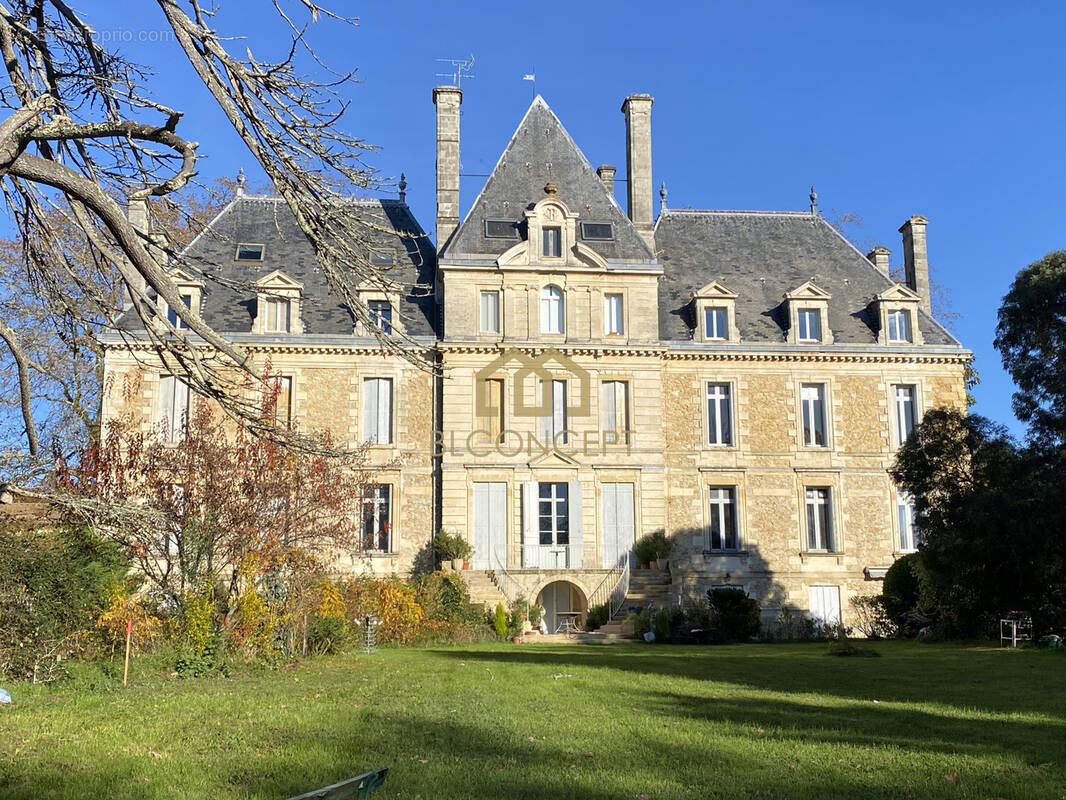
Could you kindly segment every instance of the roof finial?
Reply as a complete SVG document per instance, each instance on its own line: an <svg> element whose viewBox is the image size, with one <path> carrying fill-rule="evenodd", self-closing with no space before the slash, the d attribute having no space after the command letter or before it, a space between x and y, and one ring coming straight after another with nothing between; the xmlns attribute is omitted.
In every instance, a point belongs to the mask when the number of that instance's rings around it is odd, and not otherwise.
<svg viewBox="0 0 1066 800"><path fill-rule="evenodd" d="M810 201L810 208L812 216L820 216L818 206L818 196L813 185L812 184L809 197Z"/></svg>
<svg viewBox="0 0 1066 800"><path fill-rule="evenodd" d="M239 197L245 195L246 183L246 177L243 168L239 168L236 181L236 195Z"/></svg>
<svg viewBox="0 0 1066 800"><path fill-rule="evenodd" d="M550 180L544 187L545 194L549 197L555 197L557 192L557 187L555 183Z"/></svg>
<svg viewBox="0 0 1066 800"><path fill-rule="evenodd" d="M406 202L406 192L407 184L405 174L401 172L400 180L398 184L399 194L399 198L400 202Z"/></svg>
<svg viewBox="0 0 1066 800"><path fill-rule="evenodd" d="M667 194L668 194L666 186L665 181L661 181L661 187L659 192L661 203L661 212L667 210Z"/></svg>

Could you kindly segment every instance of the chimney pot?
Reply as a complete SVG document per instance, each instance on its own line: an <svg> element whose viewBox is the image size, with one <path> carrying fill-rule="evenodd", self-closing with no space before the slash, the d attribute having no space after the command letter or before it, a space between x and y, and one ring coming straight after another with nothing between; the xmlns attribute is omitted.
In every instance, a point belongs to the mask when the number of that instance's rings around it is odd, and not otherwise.
<svg viewBox="0 0 1066 800"><path fill-rule="evenodd" d="M887 247L878 245L867 254L867 258L876 266L879 271L887 277L890 277L890 265L889 260L891 252Z"/></svg>
<svg viewBox="0 0 1066 800"><path fill-rule="evenodd" d="M438 253L444 249L459 224L459 128L462 93L458 86L437 86L433 90L433 101L436 107L436 185L437 199L436 240Z"/></svg>
<svg viewBox="0 0 1066 800"><path fill-rule="evenodd" d="M613 165L604 164L597 167L597 174L605 186L609 194L614 195L614 184L616 169Z"/></svg>
<svg viewBox="0 0 1066 800"><path fill-rule="evenodd" d="M928 221L924 216L914 215L902 225L899 231L902 235L904 255L906 282L909 288L920 296L920 307L931 315L931 308L926 237L926 228Z"/></svg>

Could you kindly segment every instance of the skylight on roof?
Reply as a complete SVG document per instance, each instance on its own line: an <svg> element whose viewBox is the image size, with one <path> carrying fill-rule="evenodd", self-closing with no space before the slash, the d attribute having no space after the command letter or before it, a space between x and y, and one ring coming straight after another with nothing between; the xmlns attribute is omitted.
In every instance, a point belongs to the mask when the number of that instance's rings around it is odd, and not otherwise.
<svg viewBox="0 0 1066 800"><path fill-rule="evenodd" d="M581 238L585 240L600 241L610 241L614 239L613 225L609 222L580 222L581 234Z"/></svg>
<svg viewBox="0 0 1066 800"><path fill-rule="evenodd" d="M515 221L509 220L498 220L486 219L484 221L486 238L514 239L518 237L518 227Z"/></svg>
<svg viewBox="0 0 1066 800"><path fill-rule="evenodd" d="M236 251L235 260L240 261L262 261L264 256L264 245L252 243L238 243Z"/></svg>

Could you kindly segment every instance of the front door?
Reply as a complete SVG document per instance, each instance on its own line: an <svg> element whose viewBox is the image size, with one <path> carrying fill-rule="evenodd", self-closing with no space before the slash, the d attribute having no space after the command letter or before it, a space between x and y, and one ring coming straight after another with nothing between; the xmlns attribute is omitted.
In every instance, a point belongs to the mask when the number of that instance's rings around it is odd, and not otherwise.
<svg viewBox="0 0 1066 800"><path fill-rule="evenodd" d="M601 487L601 504L603 563L604 569L614 569L621 566L624 556L633 549L635 532L634 519L634 487L632 483L603 483Z"/></svg>
<svg viewBox="0 0 1066 800"><path fill-rule="evenodd" d="M476 482L473 486L473 544L474 548L473 565L474 569L487 570L506 567L506 508L507 484L503 482Z"/></svg>

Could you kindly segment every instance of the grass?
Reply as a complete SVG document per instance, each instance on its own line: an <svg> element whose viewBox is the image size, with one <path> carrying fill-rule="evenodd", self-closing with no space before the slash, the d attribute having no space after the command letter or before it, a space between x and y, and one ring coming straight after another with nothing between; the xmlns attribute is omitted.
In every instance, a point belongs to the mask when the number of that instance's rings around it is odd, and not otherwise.
<svg viewBox="0 0 1066 800"><path fill-rule="evenodd" d="M385 764L390 778L374 798L653 798L1066 798L1066 653L906 643L875 643L881 658L832 658L824 645L755 645L728 647L660 647L635 644L614 646L492 645L463 648L399 649L322 659L272 672L185 681L145 673L145 664L135 662L129 690L94 668L80 667L74 680L58 686L12 686L15 704L0 707L0 796L7 798L284 798Z"/></svg>

